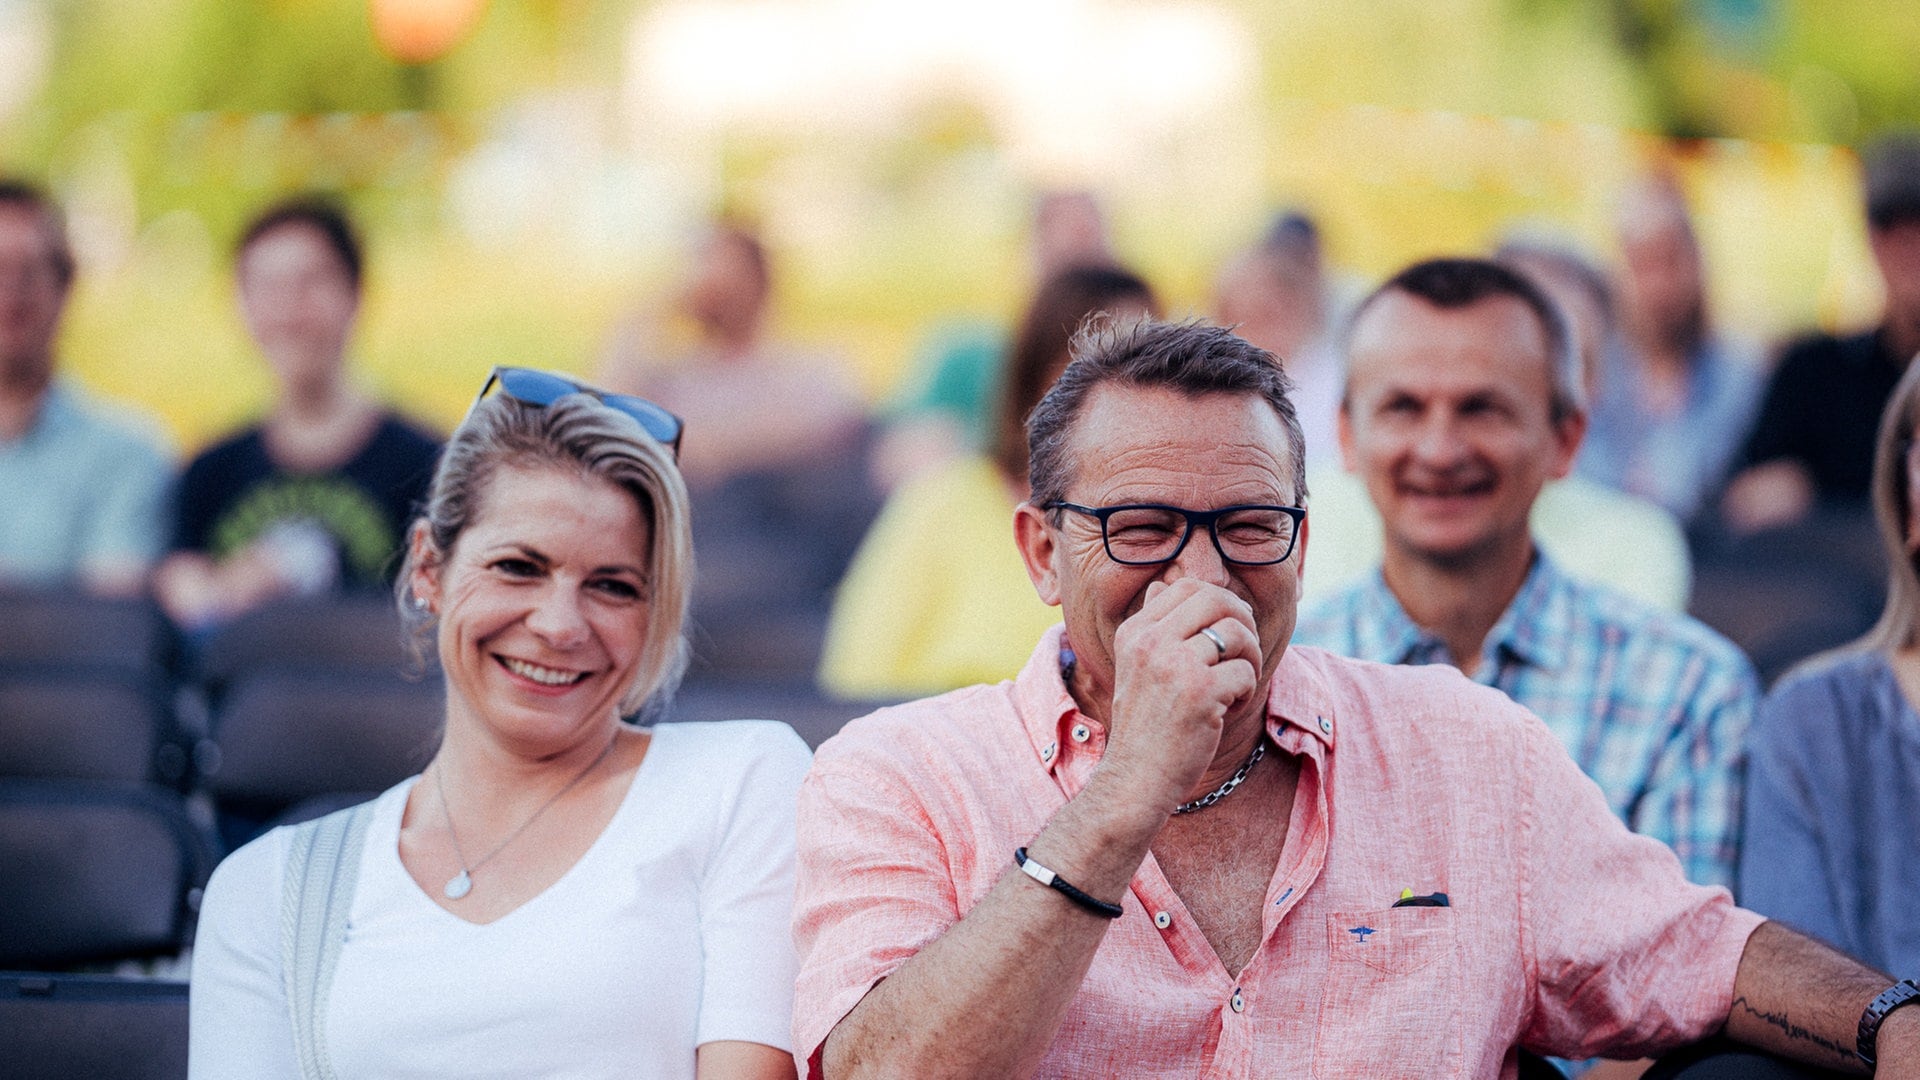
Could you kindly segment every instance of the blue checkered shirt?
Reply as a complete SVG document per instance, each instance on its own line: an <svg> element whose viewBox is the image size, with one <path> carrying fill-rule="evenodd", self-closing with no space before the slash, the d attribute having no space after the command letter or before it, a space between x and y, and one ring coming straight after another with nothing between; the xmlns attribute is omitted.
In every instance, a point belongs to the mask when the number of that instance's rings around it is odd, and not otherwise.
<svg viewBox="0 0 1920 1080"><path fill-rule="evenodd" d="M1585 773L1598 783L1614 812L1634 830L1672 846L1689 878L1701 884L1732 886L1737 855L1746 734L1760 691L1750 663L1737 647L1698 621L1643 604L1620 593L1568 578L1542 555L1484 642L1474 680L1501 690L1544 720ZM1377 571L1304 611L1292 640L1361 659L1398 664L1454 663L1444 641L1414 624Z"/></svg>

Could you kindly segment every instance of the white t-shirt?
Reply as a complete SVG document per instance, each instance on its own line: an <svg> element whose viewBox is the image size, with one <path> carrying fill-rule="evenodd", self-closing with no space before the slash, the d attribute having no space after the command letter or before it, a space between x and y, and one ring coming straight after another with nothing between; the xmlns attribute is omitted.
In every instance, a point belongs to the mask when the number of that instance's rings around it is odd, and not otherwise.
<svg viewBox="0 0 1920 1080"><path fill-rule="evenodd" d="M545 891L493 924L473 925L436 906L407 873L398 856L398 834L411 778L378 797L369 823L357 887L328 1005L325 1038L337 1076L352 1077L693 1077L697 1045L738 1039L790 1050L790 1014L796 962L790 939L796 796L811 754L789 727L768 721L660 724L619 810L581 859ZM280 928L287 829L277 829L241 848L219 866L206 891L193 962L189 1075L195 1080L299 1076L282 979Z"/></svg>

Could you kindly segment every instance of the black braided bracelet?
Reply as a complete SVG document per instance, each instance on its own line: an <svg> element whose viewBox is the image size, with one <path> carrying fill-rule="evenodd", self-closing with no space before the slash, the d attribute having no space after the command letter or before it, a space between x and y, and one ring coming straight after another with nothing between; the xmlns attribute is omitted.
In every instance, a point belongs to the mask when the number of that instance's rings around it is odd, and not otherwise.
<svg viewBox="0 0 1920 1080"><path fill-rule="evenodd" d="M1014 862L1025 874L1041 884L1057 890L1081 907L1110 919L1117 919L1124 913L1121 904L1103 902L1067 882L1053 871L1029 857L1025 847L1016 848Z"/></svg>

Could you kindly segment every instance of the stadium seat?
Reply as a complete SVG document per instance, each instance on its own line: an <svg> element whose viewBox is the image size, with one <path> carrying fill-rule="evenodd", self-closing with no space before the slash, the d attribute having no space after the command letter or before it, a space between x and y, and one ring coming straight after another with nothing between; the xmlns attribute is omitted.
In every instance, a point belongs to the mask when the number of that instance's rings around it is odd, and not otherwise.
<svg viewBox="0 0 1920 1080"><path fill-rule="evenodd" d="M27 780L0 780L0 903L0 969L61 969L83 964L174 953L186 942L198 896L213 865L208 841L188 819L180 796L155 787Z"/></svg>
<svg viewBox="0 0 1920 1080"><path fill-rule="evenodd" d="M94 976L8 973L0 975L0 1068L10 1080L180 1080L187 1076L188 988L184 982Z"/></svg>
<svg viewBox="0 0 1920 1080"><path fill-rule="evenodd" d="M247 677L233 687L214 713L210 737L197 753L202 781L224 814L237 811L262 824L302 800L341 792L377 792L420 770L434 751L443 714L441 690L438 681L409 681L395 674L270 670Z"/></svg>
<svg viewBox="0 0 1920 1080"><path fill-rule="evenodd" d="M11 664L76 665L148 675L161 668L171 649L171 634L157 608L145 601L95 598L75 591L0 588L0 659Z"/></svg>
<svg viewBox="0 0 1920 1080"><path fill-rule="evenodd" d="M0 777L179 783L185 773L185 749L149 679L139 674L111 668L0 664Z"/></svg>
<svg viewBox="0 0 1920 1080"><path fill-rule="evenodd" d="M364 671L391 674L409 670L412 662L405 649L401 624L391 599L376 595L275 602L248 613L216 632L200 649L193 668L202 682L215 694L261 671Z"/></svg>

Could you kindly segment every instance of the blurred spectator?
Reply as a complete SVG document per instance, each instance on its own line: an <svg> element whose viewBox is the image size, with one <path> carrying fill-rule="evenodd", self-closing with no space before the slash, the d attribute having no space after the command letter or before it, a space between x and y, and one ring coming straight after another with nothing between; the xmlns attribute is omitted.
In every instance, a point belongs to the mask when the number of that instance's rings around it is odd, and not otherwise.
<svg viewBox="0 0 1920 1080"><path fill-rule="evenodd" d="M321 200L299 200L274 206L253 220L236 251L236 277L242 315L277 384L277 396L265 420L207 449L189 464L178 486L172 552L156 574L156 593L175 622L188 629L208 628L277 597L385 587L393 572L406 524L427 487L439 445L434 438L363 396L348 380L345 356L358 310L362 280L362 250L350 223L338 208Z"/></svg>
<svg viewBox="0 0 1920 1080"><path fill-rule="evenodd" d="M1293 385L1293 398L1304 435L1309 461L1330 460L1337 454L1336 422L1345 374L1329 333L1332 306L1318 229L1310 218L1298 211L1279 215L1257 244L1230 261L1217 282L1214 309L1219 322L1234 329L1236 335L1278 356Z"/></svg>
<svg viewBox="0 0 1920 1080"><path fill-rule="evenodd" d="M1061 619L1058 611L1038 599L1011 533L1013 510L1029 494L1025 419L1067 366L1072 336L1091 316L1133 319L1154 314L1158 307L1147 283L1122 269L1084 266L1063 270L1042 285L1025 316L1008 360L990 452L958 459L911 480L894 493L864 541L836 597L820 670L821 686L837 695L859 698L907 697L1013 677L1028 659L1032 641Z"/></svg>
<svg viewBox="0 0 1920 1080"><path fill-rule="evenodd" d="M1379 571L1303 612L1292 640L1364 660L1405 664L1450 663L1476 681L1501 690L1543 719L1629 827L1672 846L1689 878L1701 884L1731 884L1738 847L1740 777L1745 734L1759 690L1750 666L1734 646L1696 621L1570 577L1533 540L1528 517L1547 480L1569 471L1585 429L1576 346L1556 306L1523 275L1491 261L1444 258L1405 269L1362 303L1347 334L1349 383L1341 427L1343 445L1385 522L1385 552ZM1308 565L1320 540L1310 503Z"/></svg>
<svg viewBox="0 0 1920 1080"><path fill-rule="evenodd" d="M1531 507L1530 528L1540 546L1564 572L1577 579L1609 586L1656 607L1677 612L1687 608L1691 577L1691 559L1679 521L1659 506L1576 475L1550 478ZM1381 521L1364 485L1352 475L1323 464L1309 471L1314 549L1305 580L1303 598L1310 602L1333 594L1371 573L1383 557ZM1515 241L1501 245L1497 260L1525 274L1551 299L1565 320L1580 359L1579 389L1586 391L1603 344L1613 335L1611 300L1604 276L1593 264L1567 245L1536 240Z"/></svg>
<svg viewBox="0 0 1920 1080"><path fill-rule="evenodd" d="M936 328L906 377L903 390L888 410L893 418L875 448L873 466L876 482L889 491L914 475L986 446L994 437L1002 358L1009 346L1003 326L989 322L968 319ZM1115 263L1104 213L1094 193L1083 189L1060 189L1042 192L1035 201L1030 243L1035 283L1045 283L1065 268L1078 265L1109 266Z"/></svg>
<svg viewBox="0 0 1920 1080"><path fill-rule="evenodd" d="M0 504L0 583L40 586L76 585L97 593L122 595L140 592L163 543L164 498L171 467L162 442L149 423L96 402L68 380L56 378L55 340L76 269L60 210L43 192L21 181L0 179Z"/></svg>
<svg viewBox="0 0 1920 1080"><path fill-rule="evenodd" d="M806 678L816 666L832 593L879 503L866 469L872 434L861 403L835 357L807 354L772 339L768 327L777 284L768 252L752 231L722 222L708 230L667 313L631 321L618 332L605 362L608 387L644 395L685 418L688 433L680 463L693 500L695 542L701 552L693 612L696 673Z"/></svg>
<svg viewBox="0 0 1920 1080"><path fill-rule="evenodd" d="M1740 443L1750 426L1760 390L1759 360L1750 347L1717 331L1709 313L1701 251L1683 194L1669 176L1636 184L1623 200L1617 223L1622 263L1620 280L1625 334L1608 342L1594 379L1589 435L1577 464L1580 473L1608 486L1653 500L1686 522L1717 496Z"/></svg>
<svg viewBox="0 0 1920 1080"><path fill-rule="evenodd" d="M1920 832L1897 823L1911 820L1920 790L1920 590L1920 457L1915 440L1920 431L1920 367L1912 367L1895 389L1878 432L1871 497L1890 568L1882 616L1866 636L1791 673L1766 697L1756 716L1746 803L1746 843L1740 863L1740 903L1815 936L1882 970L1920 971L1920 925L1914 918L1913 898L1920 893Z"/></svg>
<svg viewBox="0 0 1920 1080"><path fill-rule="evenodd" d="M1879 327L1847 338L1815 333L1788 348L1766 389L1755 425L1739 458L1742 471L1732 481L1721 504L1726 523L1737 532L1752 532L1802 521L1818 505L1845 510L1865 506L1870 485L1875 425L1894 387L1920 347L1920 134L1901 134L1884 139L1867 150L1863 161L1864 199L1869 245L1885 286L1885 308Z"/></svg>
<svg viewBox="0 0 1920 1080"><path fill-rule="evenodd" d="M644 395L685 418L689 430L698 434L684 446L681 465L691 489L712 488L741 473L799 467L840 454L861 432L865 413L855 390L834 358L807 355L770 339L767 327L775 289L769 256L759 237L741 225L720 223L703 238L665 321L644 314L619 329L606 357L603 381L612 389ZM683 345L674 335L690 327L691 340Z"/></svg>

